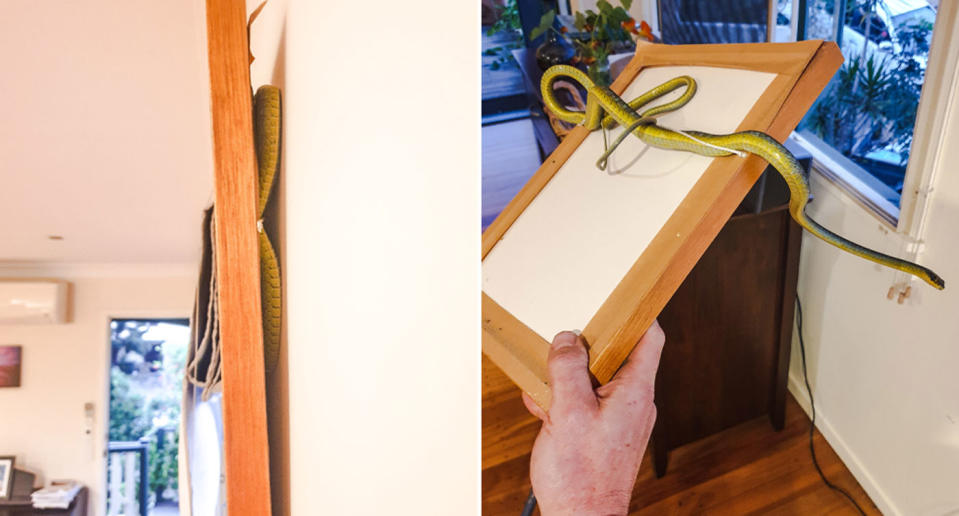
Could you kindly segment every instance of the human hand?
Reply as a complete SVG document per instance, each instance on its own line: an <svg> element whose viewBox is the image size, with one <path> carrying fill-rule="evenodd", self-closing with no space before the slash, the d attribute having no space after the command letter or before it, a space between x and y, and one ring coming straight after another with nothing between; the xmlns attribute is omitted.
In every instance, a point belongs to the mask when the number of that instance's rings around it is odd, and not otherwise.
<svg viewBox="0 0 959 516"><path fill-rule="evenodd" d="M588 355L582 338L571 332L562 332L553 339L548 358L548 372L552 395L552 405L546 413L524 392L522 398L528 410L544 422L532 450L530 473L533 490L543 515L626 515L633 487L655 421L654 382L666 335L655 321L631 353L627 361L610 382L594 390L588 371Z"/></svg>

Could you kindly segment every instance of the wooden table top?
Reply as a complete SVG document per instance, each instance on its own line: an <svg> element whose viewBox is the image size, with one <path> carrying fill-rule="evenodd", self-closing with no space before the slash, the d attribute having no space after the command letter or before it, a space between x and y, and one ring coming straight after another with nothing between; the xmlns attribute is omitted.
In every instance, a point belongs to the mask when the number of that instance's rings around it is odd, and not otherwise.
<svg viewBox="0 0 959 516"><path fill-rule="evenodd" d="M34 509L30 498L23 498L7 500L0 500L0 516L37 516L41 515L46 516L86 516L87 512L88 498L88 491L87 487L82 487L73 500L67 509Z"/></svg>

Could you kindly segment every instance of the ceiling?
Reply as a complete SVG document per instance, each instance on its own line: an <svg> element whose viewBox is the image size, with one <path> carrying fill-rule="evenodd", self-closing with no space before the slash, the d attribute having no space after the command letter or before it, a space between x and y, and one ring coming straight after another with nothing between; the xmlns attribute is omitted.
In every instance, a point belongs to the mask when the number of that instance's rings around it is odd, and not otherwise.
<svg viewBox="0 0 959 516"><path fill-rule="evenodd" d="M85 2L17 0L4 2L0 27L0 262L131 263L187 263L199 260L201 211L212 200L212 149L203 3L190 0L131 2L124 0Z"/></svg>

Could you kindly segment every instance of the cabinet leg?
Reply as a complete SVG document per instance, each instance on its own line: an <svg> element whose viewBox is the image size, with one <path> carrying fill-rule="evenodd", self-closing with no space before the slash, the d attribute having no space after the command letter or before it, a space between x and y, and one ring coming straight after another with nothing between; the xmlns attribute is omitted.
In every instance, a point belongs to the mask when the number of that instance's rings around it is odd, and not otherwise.
<svg viewBox="0 0 959 516"><path fill-rule="evenodd" d="M655 471L657 478L661 478L666 474L668 461L668 455L669 451L665 437L664 425L659 419L654 426L652 437L652 448Z"/></svg>
<svg viewBox="0 0 959 516"><path fill-rule="evenodd" d="M774 411L769 413L770 422L775 431L779 432L779 431L783 430L785 423L785 407L777 405L774 409Z"/></svg>
<svg viewBox="0 0 959 516"><path fill-rule="evenodd" d="M668 451L665 446L659 447L657 446L654 450L654 463L656 475L657 478L662 478L667 473L668 457Z"/></svg>

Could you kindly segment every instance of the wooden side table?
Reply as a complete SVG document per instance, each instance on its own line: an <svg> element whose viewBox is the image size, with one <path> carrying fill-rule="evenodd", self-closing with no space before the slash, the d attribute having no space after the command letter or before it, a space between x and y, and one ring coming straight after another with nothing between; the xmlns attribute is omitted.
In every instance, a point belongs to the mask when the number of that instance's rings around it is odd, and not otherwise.
<svg viewBox="0 0 959 516"><path fill-rule="evenodd" d="M88 494L88 488L82 487L73 500L67 509L34 509L30 498L23 499L0 500L0 516L87 516Z"/></svg>

